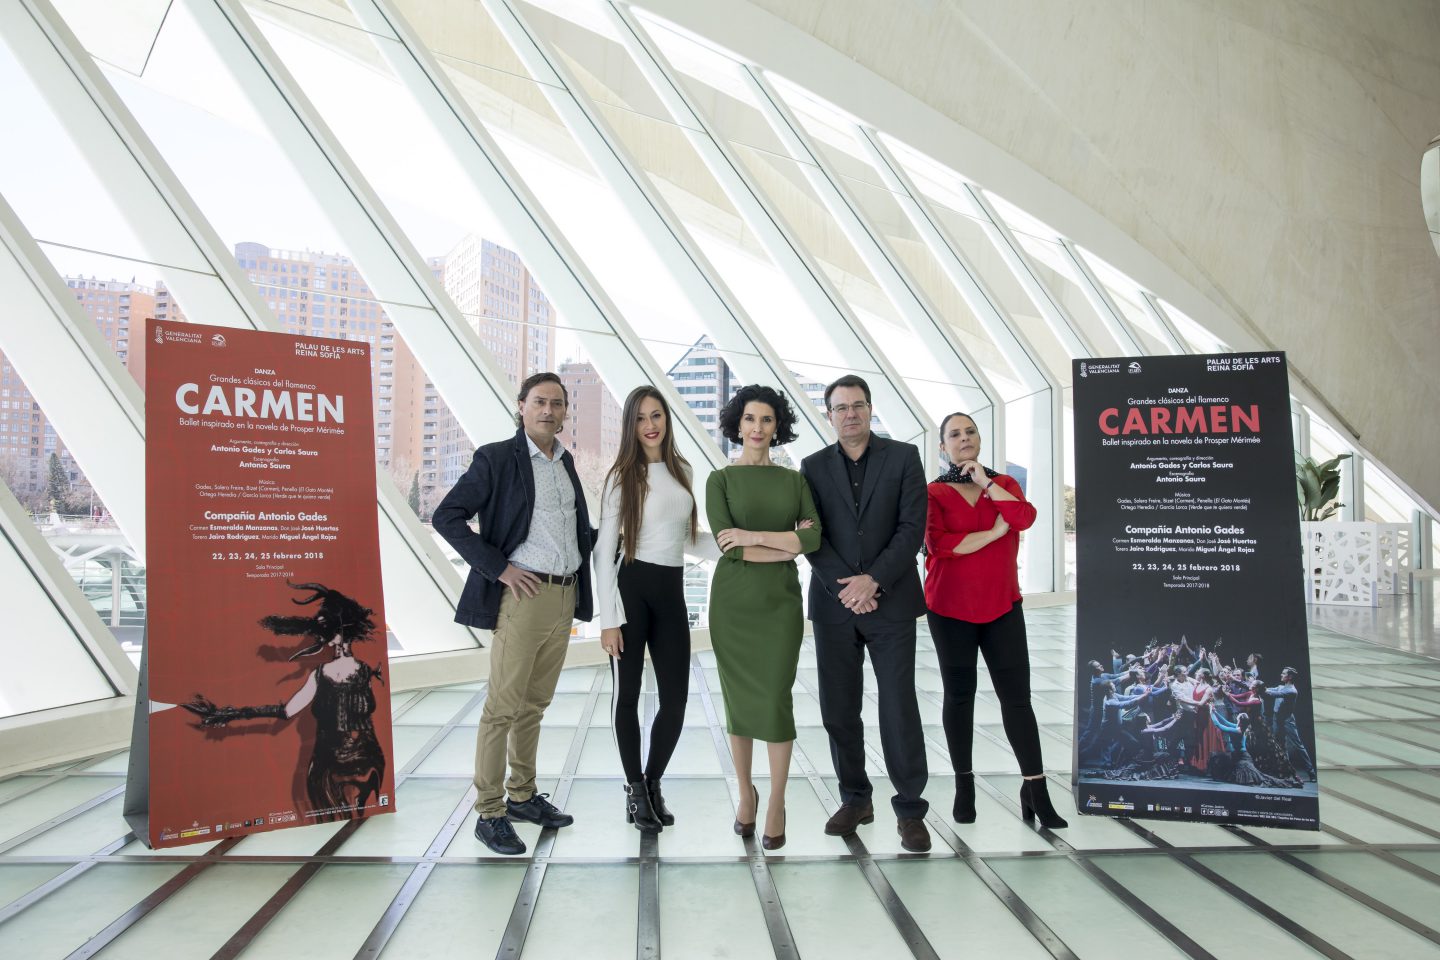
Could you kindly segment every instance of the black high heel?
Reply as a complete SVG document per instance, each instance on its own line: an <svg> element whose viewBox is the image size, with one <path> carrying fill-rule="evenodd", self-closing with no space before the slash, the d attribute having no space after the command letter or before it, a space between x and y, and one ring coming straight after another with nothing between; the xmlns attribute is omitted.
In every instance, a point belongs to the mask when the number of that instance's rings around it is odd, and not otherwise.
<svg viewBox="0 0 1440 960"><path fill-rule="evenodd" d="M652 809L659 820L666 826L673 826L676 818L667 807L660 786L660 780L646 780L646 787L650 800Z"/></svg>
<svg viewBox="0 0 1440 960"><path fill-rule="evenodd" d="M733 827L733 832L743 838L748 838L754 835L756 824L755 819L747 823L740 821L737 816L734 822ZM752 790L757 818L758 816L758 789L752 785Z"/></svg>
<svg viewBox="0 0 1440 960"><path fill-rule="evenodd" d="M957 823L968 824L976 822L975 795L975 781L973 772L956 775L956 791L953 810L953 818Z"/></svg>
<svg viewBox="0 0 1440 960"><path fill-rule="evenodd" d="M785 818L785 812L782 808L782 828L781 832L773 836L766 834L762 835L762 848L771 851L780 849L786 844L786 836L784 828Z"/></svg>
<svg viewBox="0 0 1440 960"><path fill-rule="evenodd" d="M624 788L627 798L627 822L633 823L642 833L658 833L663 829L663 825L653 810L648 792L643 781L635 781L625 783Z"/></svg>
<svg viewBox="0 0 1440 960"><path fill-rule="evenodd" d="M1020 799L1023 820L1027 823L1033 822L1038 815L1042 828L1054 830L1068 827L1068 822L1059 815L1049 797L1045 777L1035 779L1024 779L1021 786Z"/></svg>

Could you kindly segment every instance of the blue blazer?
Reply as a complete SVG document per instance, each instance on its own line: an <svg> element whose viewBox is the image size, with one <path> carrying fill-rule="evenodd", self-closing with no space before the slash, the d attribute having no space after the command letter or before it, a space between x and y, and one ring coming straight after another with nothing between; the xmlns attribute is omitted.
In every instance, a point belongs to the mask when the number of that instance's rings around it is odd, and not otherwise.
<svg viewBox="0 0 1440 960"><path fill-rule="evenodd" d="M498 580L507 566L509 557L527 537L535 502L535 486L528 442L522 428L510 439L480 446L475 452L471 466L436 508L432 521L434 527L471 567L456 612L455 621L464 625L493 630L506 586ZM562 461L575 489L577 540L582 561L578 573L575 618L587 622L593 614L589 561L596 535L589 522L587 503L571 455L561 447ZM479 532L472 531L468 520L479 515Z"/></svg>

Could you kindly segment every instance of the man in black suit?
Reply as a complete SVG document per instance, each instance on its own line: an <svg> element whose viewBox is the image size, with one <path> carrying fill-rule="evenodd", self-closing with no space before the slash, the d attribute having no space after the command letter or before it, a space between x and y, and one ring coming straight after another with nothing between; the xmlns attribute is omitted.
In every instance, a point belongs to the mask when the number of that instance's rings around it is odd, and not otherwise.
<svg viewBox="0 0 1440 960"><path fill-rule="evenodd" d="M887 772L897 792L892 801L903 848L917 853L929 850L932 842L923 820L929 805L921 796L929 775L914 680L917 618L926 611L916 558L923 542L928 495L916 446L871 435L872 404L868 383L850 374L828 385L825 394L827 414L839 437L838 443L806 457L800 468L811 488L823 531L820 549L808 556L812 568L808 606L816 647L821 709L842 796L842 805L826 824L826 834L845 836L874 819L871 783L866 773L862 715L864 654L868 649L878 688L881 741Z"/></svg>

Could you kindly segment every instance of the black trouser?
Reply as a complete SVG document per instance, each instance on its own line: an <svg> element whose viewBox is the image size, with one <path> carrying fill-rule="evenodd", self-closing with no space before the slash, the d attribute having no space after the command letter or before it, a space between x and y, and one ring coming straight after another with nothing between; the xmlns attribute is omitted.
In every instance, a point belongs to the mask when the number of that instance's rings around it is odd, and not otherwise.
<svg viewBox="0 0 1440 960"><path fill-rule="evenodd" d="M914 621L888 622L868 616L852 618L843 624L814 623L820 705L843 803L860 805L871 800L872 786L865 769L864 729L861 715L863 696L863 668L867 648L877 683L881 744L888 775L897 792L891 799L896 817L924 818L929 804L921 797L928 777L923 731L918 709L914 677L916 630Z"/></svg>
<svg viewBox="0 0 1440 960"><path fill-rule="evenodd" d="M976 652L983 653L1000 708L1005 732L1024 776L1043 774L1038 724L1031 704L1030 671L1024 619L1020 600L1015 602L1011 610L992 622L975 624L929 612L926 616L941 669L944 689L943 723L954 770L958 773L973 771L972 748L974 701L978 682Z"/></svg>
<svg viewBox="0 0 1440 960"><path fill-rule="evenodd" d="M637 560L619 565L618 584L627 622L622 626L623 650L620 657L612 660L613 686L612 697L613 729L627 781L634 782L642 778L640 729L638 707L643 678L645 652L648 647L657 682L658 708L651 732L648 757L642 775L652 781L661 779L681 735L688 694L690 639L688 614L683 587L683 567L662 566Z"/></svg>

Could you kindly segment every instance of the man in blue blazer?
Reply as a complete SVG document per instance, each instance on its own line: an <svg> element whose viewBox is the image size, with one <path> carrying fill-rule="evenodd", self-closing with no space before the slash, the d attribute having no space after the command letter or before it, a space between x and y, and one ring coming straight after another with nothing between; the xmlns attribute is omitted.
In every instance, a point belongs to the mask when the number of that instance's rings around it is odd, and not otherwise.
<svg viewBox="0 0 1440 960"><path fill-rule="evenodd" d="M477 838L498 854L521 854L526 848L510 822L514 818L558 829L574 822L535 790L535 767L541 719L552 698L567 653L573 619L591 620L592 602L588 562L594 540L583 491L571 456L556 439L567 417L568 393L556 373L533 374L521 385L515 437L479 447L468 470L435 510L433 525L471 567L456 613L456 622L492 630L488 689L477 736L475 767ZM471 517L479 518L479 533L469 527ZM505 780L508 751L510 776Z"/></svg>
<svg viewBox="0 0 1440 960"><path fill-rule="evenodd" d="M826 834L845 836L873 820L872 787L865 769L864 729L861 717L864 659L868 649L878 688L881 743L888 773L897 793L891 799L903 848L916 852L929 851L932 842L923 820L929 805L921 796L929 775L914 680L917 619L926 609L916 558L924 540L928 494L916 446L872 435L872 405L868 383L850 374L828 385L825 394L827 412L839 441L805 458L800 469L810 486L823 531L820 549L810 555L809 619L813 621L821 709L843 802L825 826Z"/></svg>

